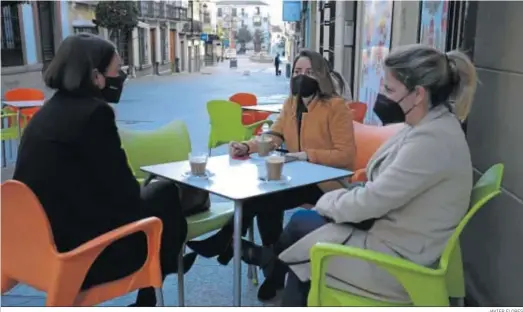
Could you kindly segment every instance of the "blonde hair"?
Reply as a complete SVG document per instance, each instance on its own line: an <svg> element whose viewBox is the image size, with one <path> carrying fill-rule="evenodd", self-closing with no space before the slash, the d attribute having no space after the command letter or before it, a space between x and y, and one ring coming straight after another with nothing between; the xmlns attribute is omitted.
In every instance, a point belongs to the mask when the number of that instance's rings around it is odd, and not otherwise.
<svg viewBox="0 0 523 312"><path fill-rule="evenodd" d="M477 82L477 75L475 67L472 63L467 55L462 52L456 50L445 53L429 46L418 44L413 44L399 47L391 52L386 58L384 64L388 71L397 79L405 85L407 89L412 90L417 86L423 86L429 93L432 107L443 104L451 107L458 118L462 121L466 119L470 110L476 90Z"/></svg>
<svg viewBox="0 0 523 312"><path fill-rule="evenodd" d="M326 97L328 98L337 95L333 81L328 66L323 57L320 53L311 50L303 49L299 53L294 60L292 67L292 73L294 73L296 63L301 57L305 57L309 59L311 63L311 67L314 73L314 77L317 79L319 87L319 95L322 97ZM290 83L292 84L292 79Z"/></svg>

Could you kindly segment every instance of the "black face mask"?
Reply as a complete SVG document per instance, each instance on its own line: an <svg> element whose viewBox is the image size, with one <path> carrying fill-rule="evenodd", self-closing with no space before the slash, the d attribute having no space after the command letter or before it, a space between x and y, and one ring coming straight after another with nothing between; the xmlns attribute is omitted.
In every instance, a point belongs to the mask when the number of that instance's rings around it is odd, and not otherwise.
<svg viewBox="0 0 523 312"><path fill-rule="evenodd" d="M127 77L127 75L123 71L119 71L119 76L115 77L105 77L105 88L101 90L101 94L106 101L110 103L118 103L120 99L123 89L123 85Z"/></svg>
<svg viewBox="0 0 523 312"><path fill-rule="evenodd" d="M298 75L293 77L291 83L291 91L294 96L299 95L302 97L308 97L316 94L319 88L318 82L314 79L308 76L304 75Z"/></svg>
<svg viewBox="0 0 523 312"><path fill-rule="evenodd" d="M397 102L391 99L380 93L378 95L375 102L373 110L374 112L380 119L384 125L395 123L401 123L405 122L405 118L408 113L414 109L415 105L405 113L399 104L404 98L410 94L410 92L402 98Z"/></svg>

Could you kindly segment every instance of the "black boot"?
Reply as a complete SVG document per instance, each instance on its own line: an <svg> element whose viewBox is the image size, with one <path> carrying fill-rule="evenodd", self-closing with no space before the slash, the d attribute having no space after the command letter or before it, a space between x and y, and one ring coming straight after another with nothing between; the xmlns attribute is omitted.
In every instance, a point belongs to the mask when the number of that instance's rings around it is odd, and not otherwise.
<svg viewBox="0 0 523 312"><path fill-rule="evenodd" d="M204 240L198 241L188 241L186 245L192 250L198 254L204 257L209 258L216 256L223 252L227 248L230 243L232 239L232 234L222 229L214 235Z"/></svg>
<svg viewBox="0 0 523 312"><path fill-rule="evenodd" d="M156 306L156 298L154 288L150 287L146 288L139 289L136 300L136 302L128 306L131 307L152 307Z"/></svg>
<svg viewBox="0 0 523 312"><path fill-rule="evenodd" d="M287 271L287 266L275 257L270 265L267 269L267 276L263 283L259 287L257 296L260 301L264 301L271 300L276 296L278 291L283 289L285 285L285 278Z"/></svg>
<svg viewBox="0 0 523 312"><path fill-rule="evenodd" d="M275 258L275 255L271 247L267 247L259 246L252 242L247 240L242 240L242 254L241 256L243 261L248 264L257 266L263 269L270 265Z"/></svg>
<svg viewBox="0 0 523 312"><path fill-rule="evenodd" d="M248 264L257 266L267 272L265 281L260 285L257 296L260 301L265 301L273 299L277 294L278 291L284 288L285 280L285 276L287 271L286 267L277 257L277 253L275 253L277 246L271 247L266 247L258 246L251 242L246 240L242 240L242 260Z"/></svg>
<svg viewBox="0 0 523 312"><path fill-rule="evenodd" d="M185 254L183 257L183 266L184 272L182 273L186 274L192 267L195 262L197 255L195 252L190 252L192 253Z"/></svg>

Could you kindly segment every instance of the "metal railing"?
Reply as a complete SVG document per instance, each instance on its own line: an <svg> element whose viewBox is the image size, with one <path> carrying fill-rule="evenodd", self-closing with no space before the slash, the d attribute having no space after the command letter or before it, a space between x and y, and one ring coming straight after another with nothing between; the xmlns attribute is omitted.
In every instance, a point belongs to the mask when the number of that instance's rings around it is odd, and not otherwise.
<svg viewBox="0 0 523 312"><path fill-rule="evenodd" d="M141 18L162 19L181 21L188 20L187 7L183 5L185 3L182 1L176 1L172 3L148 1L140 1L138 7L139 15Z"/></svg>

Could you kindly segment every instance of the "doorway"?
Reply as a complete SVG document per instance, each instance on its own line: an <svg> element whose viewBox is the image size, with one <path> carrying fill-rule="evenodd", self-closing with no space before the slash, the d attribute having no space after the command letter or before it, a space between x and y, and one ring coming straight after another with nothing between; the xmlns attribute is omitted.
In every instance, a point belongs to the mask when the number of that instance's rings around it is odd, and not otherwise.
<svg viewBox="0 0 523 312"><path fill-rule="evenodd" d="M54 8L54 2L50 1L39 1L36 2L39 19L40 37L42 61L43 65L43 70L45 70L54 57L55 53L54 26L54 16L53 12Z"/></svg>
<svg viewBox="0 0 523 312"><path fill-rule="evenodd" d="M150 31L150 38L151 52L152 56L151 58L153 66L155 65L157 61L156 50L156 28L151 28Z"/></svg>
<svg viewBox="0 0 523 312"><path fill-rule="evenodd" d="M185 41L181 41L181 72L184 72L186 69L186 56Z"/></svg>
<svg viewBox="0 0 523 312"><path fill-rule="evenodd" d="M193 62L193 47L188 47L188 51L189 57L188 56L189 62L188 70L190 74L191 73L193 68L192 64Z"/></svg>
<svg viewBox="0 0 523 312"><path fill-rule="evenodd" d="M170 30L170 35L169 37L171 50L170 48L170 59L172 63L175 63L176 59L176 30Z"/></svg>

